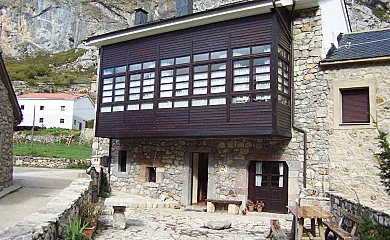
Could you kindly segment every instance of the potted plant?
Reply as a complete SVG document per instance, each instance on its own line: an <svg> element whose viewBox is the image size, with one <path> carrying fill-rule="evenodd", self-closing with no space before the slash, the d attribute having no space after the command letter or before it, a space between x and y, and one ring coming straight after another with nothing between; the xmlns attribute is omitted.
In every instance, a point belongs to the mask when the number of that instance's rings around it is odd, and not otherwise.
<svg viewBox="0 0 390 240"><path fill-rule="evenodd" d="M255 205L255 209L256 208L258 212L262 212L263 208L265 205L266 204L262 201L256 201Z"/></svg>
<svg viewBox="0 0 390 240"><path fill-rule="evenodd" d="M85 226L83 230L84 233L87 239L91 239L92 236L96 229L98 220L100 213L100 206L92 203L88 203L90 204L83 204L81 210L81 217L82 221Z"/></svg>
<svg viewBox="0 0 390 240"><path fill-rule="evenodd" d="M69 216L69 224L63 225L62 238L65 240L83 240L85 237L84 230L86 226L86 224L83 224L81 217L74 220L72 220Z"/></svg>
<svg viewBox="0 0 390 240"><path fill-rule="evenodd" d="M255 208L253 201L249 199L248 199L246 203L247 208L249 212L253 212L254 210L254 206Z"/></svg>

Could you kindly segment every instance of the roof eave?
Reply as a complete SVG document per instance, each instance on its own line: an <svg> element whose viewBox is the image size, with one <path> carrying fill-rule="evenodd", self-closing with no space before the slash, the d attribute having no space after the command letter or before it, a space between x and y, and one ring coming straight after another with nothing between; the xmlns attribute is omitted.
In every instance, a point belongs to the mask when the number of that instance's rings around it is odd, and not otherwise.
<svg viewBox="0 0 390 240"><path fill-rule="evenodd" d="M99 47L136 39L159 34L200 26L208 24L230 20L262 14L271 12L274 7L272 0L268 0L266 1L255 1L226 8L217 9L188 15L183 17L174 18L161 21L118 31L117 33L105 34L87 39L86 45ZM309 8L318 6L318 2L315 0L296 0L296 9ZM294 3L290 0L278 0L274 2L276 7L288 7Z"/></svg>
<svg viewBox="0 0 390 240"><path fill-rule="evenodd" d="M355 63L372 62L388 61L390 60L390 56L385 56L383 57L363 58L359 59L351 59L332 61L321 61L320 64L322 66L328 66L342 64Z"/></svg>

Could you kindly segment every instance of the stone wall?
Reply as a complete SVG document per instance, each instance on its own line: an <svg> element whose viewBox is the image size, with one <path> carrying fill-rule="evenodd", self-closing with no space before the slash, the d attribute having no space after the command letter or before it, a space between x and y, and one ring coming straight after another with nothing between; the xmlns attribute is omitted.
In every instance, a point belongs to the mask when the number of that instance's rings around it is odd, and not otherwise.
<svg viewBox="0 0 390 240"><path fill-rule="evenodd" d="M26 156L14 156L13 158L13 162L14 166L19 166L38 167L59 168L65 168L79 164L85 166L90 165L90 159L77 159L55 158L36 157Z"/></svg>
<svg viewBox="0 0 390 240"><path fill-rule="evenodd" d="M322 27L321 13L319 9L311 9L297 12L293 24L293 44L294 74L294 107L293 111L294 119L294 126L298 127L306 131L307 135L307 174L306 179L307 187L311 188L315 188L319 191L328 188L327 184L329 171L329 144L328 139L329 121L327 117L327 107L329 95L329 89L328 82L323 78L323 74L319 69L319 62L321 59L322 37ZM298 152L301 164L302 163L303 151L303 144L302 137L295 134L292 140L297 139L301 149L290 147ZM304 179L301 170L299 179Z"/></svg>
<svg viewBox="0 0 390 240"><path fill-rule="evenodd" d="M12 183L12 174L13 170L12 163L13 147L12 143L13 133L13 124L14 118L13 113L12 106L9 100L9 94L4 84L2 79L0 79L0 140L0 188L9 187Z"/></svg>
<svg viewBox="0 0 390 240"><path fill-rule="evenodd" d="M341 210L345 210L351 213L359 216L362 214L368 214L371 220L373 220L378 223L385 226L390 226L390 211L388 208L378 207L372 207L360 205L358 201L345 197L345 195L337 193L326 193L330 199L331 206L331 210L337 222L341 219Z"/></svg>
<svg viewBox="0 0 390 240"><path fill-rule="evenodd" d="M32 136L30 131L16 131L13 136L13 141L17 143L20 143L33 142L46 144L63 143L67 142L67 138L70 134L62 134L58 135L48 134L43 134L38 131L34 132L33 136ZM76 136L73 136L73 140L72 143L75 144L86 144L91 145L93 141L94 135L94 129L91 129L87 128L80 131L80 135Z"/></svg>
<svg viewBox="0 0 390 240"><path fill-rule="evenodd" d="M378 165L377 159L374 157L374 153L379 151L378 146L378 133L373 124L367 125L339 125L339 121L336 114L340 106L335 99L339 93L339 87L370 87L370 94L371 116L378 122L379 128L387 132L390 130L390 73L389 62L372 62L368 63L351 64L328 67L324 69L325 78L329 81L331 95L336 97L330 99L328 103L329 107L330 129L329 139L331 147L329 154L330 155L331 189L338 192L342 192L353 199L356 192L359 197L362 204L370 206L375 205L389 206L390 197L384 190L384 188L380 182Z"/></svg>
<svg viewBox="0 0 390 240"><path fill-rule="evenodd" d="M69 223L69 218L74 219L80 214L79 211L82 204L90 202L91 196L91 179L76 179L66 188L55 197L43 208L33 213L26 217L21 221L17 222L14 226L9 227L4 230L0 231L0 239L25 239L23 240L31 239L35 240L46 239L58 239L62 231L62 226Z"/></svg>
<svg viewBox="0 0 390 240"><path fill-rule="evenodd" d="M251 160L262 161L272 160L275 161L285 161L289 164L289 159L284 152L287 142L283 141L274 141L255 139L222 139L188 140L180 139L182 140L113 140L112 154L113 162L111 169L111 187L126 192L154 197L158 197L163 194L178 202L185 195L190 194L188 188L191 177L190 174L190 161L193 152L204 152L209 154L209 167L208 192L207 197L214 199L230 199L245 200L248 192L248 165ZM118 154L119 150L128 150L127 172L118 172ZM156 183L147 181L146 170L147 167L156 167Z"/></svg>

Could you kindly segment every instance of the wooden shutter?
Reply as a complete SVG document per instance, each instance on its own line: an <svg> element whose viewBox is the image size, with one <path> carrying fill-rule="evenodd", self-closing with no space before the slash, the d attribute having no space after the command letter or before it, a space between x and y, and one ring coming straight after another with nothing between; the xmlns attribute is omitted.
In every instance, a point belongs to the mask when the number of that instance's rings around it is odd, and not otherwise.
<svg viewBox="0 0 390 240"><path fill-rule="evenodd" d="M359 89L353 89L341 90L342 100L342 123L370 123L369 104L369 88L361 88Z"/></svg>

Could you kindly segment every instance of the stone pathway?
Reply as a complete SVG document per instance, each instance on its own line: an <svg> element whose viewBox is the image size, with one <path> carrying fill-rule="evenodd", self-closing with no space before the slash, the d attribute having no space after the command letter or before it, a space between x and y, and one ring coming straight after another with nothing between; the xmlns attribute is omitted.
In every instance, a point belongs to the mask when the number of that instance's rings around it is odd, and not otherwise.
<svg viewBox="0 0 390 240"><path fill-rule="evenodd" d="M281 225L284 230L291 230L291 216L280 214L256 213L249 213L245 216L241 215L232 215L225 213L216 213L196 212L173 209L148 209L136 208L134 209L128 209L125 213L127 221L127 228L124 230L116 230L109 228L102 230L98 230L95 234L94 239L98 240L109 239L114 239L118 240L125 239L131 239L135 240L140 239L156 240L171 239L189 240L196 239L252 240L264 239L268 233L269 229L270 219L279 219ZM203 227L207 221L227 221L231 222L231 228L223 230L214 230ZM102 222L108 223L110 219L102 219Z"/></svg>

